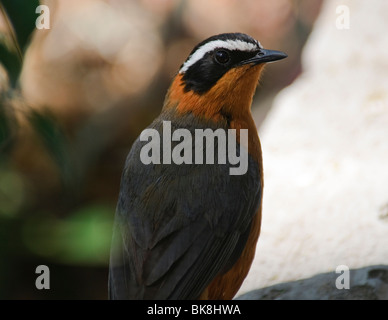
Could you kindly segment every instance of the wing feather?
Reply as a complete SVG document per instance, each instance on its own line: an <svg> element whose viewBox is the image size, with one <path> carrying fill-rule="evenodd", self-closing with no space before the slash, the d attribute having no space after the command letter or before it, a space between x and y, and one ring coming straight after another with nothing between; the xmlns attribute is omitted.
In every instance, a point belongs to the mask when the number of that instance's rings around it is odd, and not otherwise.
<svg viewBox="0 0 388 320"><path fill-rule="evenodd" d="M145 165L141 163L139 155L142 147L145 143L138 139L134 144L128 156L123 174L118 205L116 213L111 255L109 281L109 294L111 298L126 299L197 299L215 276L228 270L236 261L244 248L252 220L261 199L261 189L258 164L249 157L249 170L245 175L237 176L229 175L229 165L177 165L173 164ZM150 126L162 132L162 121L159 119Z"/></svg>

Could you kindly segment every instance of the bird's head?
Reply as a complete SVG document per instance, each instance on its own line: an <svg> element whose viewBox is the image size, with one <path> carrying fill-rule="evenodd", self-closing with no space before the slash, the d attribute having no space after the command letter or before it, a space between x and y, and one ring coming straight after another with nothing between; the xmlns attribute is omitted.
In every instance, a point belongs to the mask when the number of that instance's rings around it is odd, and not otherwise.
<svg viewBox="0 0 388 320"><path fill-rule="evenodd" d="M175 108L179 112L190 112L203 117L216 120L221 116L241 113L249 110L256 87L265 63L282 59L288 57L284 52L264 49L259 42L246 34L238 33L226 33L213 36L203 41L196 46L182 65L171 86L167 95L164 108Z"/></svg>

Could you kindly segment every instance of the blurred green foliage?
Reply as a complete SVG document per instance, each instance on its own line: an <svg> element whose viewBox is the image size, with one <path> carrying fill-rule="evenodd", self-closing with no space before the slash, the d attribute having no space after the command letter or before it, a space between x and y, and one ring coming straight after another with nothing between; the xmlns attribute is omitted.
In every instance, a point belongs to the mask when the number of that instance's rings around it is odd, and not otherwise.
<svg viewBox="0 0 388 320"><path fill-rule="evenodd" d="M14 100L21 97L18 81L23 65L23 58L35 27L37 0L0 0L0 13L6 22L10 36L0 35L0 62L6 71L9 83L7 87L0 92L0 299L35 298L86 298L92 296L96 298L105 298L107 269L112 223L114 208L111 204L87 203L72 205L65 209L58 203L55 210L46 210L32 205L27 189L34 188L23 173L17 170L12 163L12 152L20 144L19 127L14 108ZM75 159L69 139L54 116L47 112L34 111L27 106L22 115L30 126L46 154L58 171L62 182L64 197L68 196L65 190L76 189L75 172ZM35 267L41 264L47 264L51 269L57 287L49 292L38 292L34 285ZM96 291L96 285L86 285L95 281L92 270L102 268L103 272L98 273L101 285ZM39 199L42 203L51 201L55 203L55 199ZM88 289L78 290L80 285ZM77 277L82 280L68 281Z"/></svg>
<svg viewBox="0 0 388 320"><path fill-rule="evenodd" d="M20 210L25 199L23 178L17 172L13 171L3 165L0 165L0 216L3 216L5 218L14 218Z"/></svg>
<svg viewBox="0 0 388 320"><path fill-rule="evenodd" d="M74 177L74 169L71 162L70 146L65 134L56 121L55 117L48 112L43 112L31 111L29 114L29 122L50 156L58 167L61 174L62 182L65 188L72 188L72 177Z"/></svg>
<svg viewBox="0 0 388 320"><path fill-rule="evenodd" d="M32 33L34 31L36 16L35 12L36 8L39 4L39 0L2 0L0 4L1 12L11 32L12 43L10 44L6 41L0 42L0 52L1 62L8 72L8 74L12 87L15 87L22 67L22 57L26 49Z"/></svg>
<svg viewBox="0 0 388 320"><path fill-rule="evenodd" d="M36 214L32 217L25 220L22 229L22 236L27 248L34 254L65 264L92 265L105 265L108 259L111 226L112 228L111 208L102 206L92 205L87 207L81 208L73 212L64 219L47 214Z"/></svg>
<svg viewBox="0 0 388 320"><path fill-rule="evenodd" d="M4 154L7 147L10 143L12 133L11 132L11 124L10 117L6 112L3 102L4 98L0 97L0 149L0 160Z"/></svg>

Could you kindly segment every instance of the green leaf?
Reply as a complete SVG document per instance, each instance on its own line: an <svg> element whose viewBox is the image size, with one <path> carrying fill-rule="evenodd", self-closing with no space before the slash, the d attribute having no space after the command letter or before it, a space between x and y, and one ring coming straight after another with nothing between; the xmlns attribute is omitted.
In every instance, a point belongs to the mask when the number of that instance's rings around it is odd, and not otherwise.
<svg viewBox="0 0 388 320"><path fill-rule="evenodd" d="M22 65L22 63L18 56L16 52L12 52L2 43L0 43L0 62L5 68L8 74L9 79L10 83L13 88L16 86L19 75L21 71Z"/></svg>
<svg viewBox="0 0 388 320"><path fill-rule="evenodd" d="M10 130L8 122L8 120L1 107L0 105L0 153L2 152L6 145L9 139L10 135Z"/></svg>
<svg viewBox="0 0 388 320"><path fill-rule="evenodd" d="M35 23L37 16L35 10L40 4L38 0L1 0L1 4L2 4L6 12L15 32L18 46L24 52L30 39L30 37L35 28Z"/></svg>
<svg viewBox="0 0 388 320"><path fill-rule="evenodd" d="M46 112L45 113L36 111L32 111L29 117L29 120L36 133L37 133L46 149L54 160L60 170L62 181L65 187L70 188L74 186L75 173L73 165L72 166L71 155L68 141L65 134L60 127L57 121L50 113Z"/></svg>
<svg viewBox="0 0 388 320"><path fill-rule="evenodd" d="M12 109L5 103L6 99L4 95L0 95L0 161L8 149L9 151L14 139L14 132L16 124L16 120L12 112Z"/></svg>
<svg viewBox="0 0 388 320"><path fill-rule="evenodd" d="M8 30L11 36L11 40L2 38L0 36L0 61L7 71L11 86L14 88L16 86L22 67L23 56L31 37L32 32L35 30L35 22L38 15L35 13L36 7L40 5L38 0L0 0L0 11L9 30Z"/></svg>

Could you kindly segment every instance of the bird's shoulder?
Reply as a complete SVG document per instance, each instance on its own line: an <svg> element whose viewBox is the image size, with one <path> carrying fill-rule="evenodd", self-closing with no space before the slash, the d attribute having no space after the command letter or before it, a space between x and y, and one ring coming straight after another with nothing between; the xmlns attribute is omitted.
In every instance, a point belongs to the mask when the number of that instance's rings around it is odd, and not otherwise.
<svg viewBox="0 0 388 320"><path fill-rule="evenodd" d="M249 170L244 175L230 175L230 163L222 164L178 164L173 163L145 164L140 159L141 150L148 142L137 138L127 158L122 178L119 199L116 214L114 238L119 244L111 261L111 294L115 295L122 290L129 292L129 298L197 298L212 278L232 265L244 247L251 222L259 206L262 190L259 165L253 158L248 157ZM198 127L217 129L207 124L202 124L191 121L192 125L187 126L185 121L159 117L148 128L162 134L163 130L163 122L171 120L171 129L182 128L194 133ZM123 283L122 278L127 278L128 284ZM176 142L171 145L172 149L180 142ZM187 271L193 274L188 276Z"/></svg>
<svg viewBox="0 0 388 320"><path fill-rule="evenodd" d="M259 164L248 153L248 169L245 174L237 175L230 175L230 168L234 166L230 163L227 154L224 165L218 163L219 158L217 153L218 139L214 138L214 163L206 163L206 141L202 144L203 164L198 164L195 160L195 140L196 130L201 129L215 131L219 129L227 130L227 124L221 125L198 120L195 116L188 114L186 118L167 115L158 117L147 129L155 130L160 136L160 163L144 164L141 158L141 151L149 141L142 141L139 136L134 143L126 160L121 182L119 206L127 213L133 209L144 211L142 219L147 219L147 214L151 214L150 219L154 221L158 214L162 215L168 219L167 211L173 207L182 212L184 219L194 219L199 214L204 214L208 211L213 212L214 219L219 219L215 212L223 211L224 215L237 209L245 202L254 201L256 194L262 189ZM170 127L170 134L180 128L188 131L192 137L191 150L193 154L192 164L175 164L172 158L169 163L163 163L164 149L163 136L166 121ZM170 153L182 141L171 141ZM239 146L237 146L237 152L239 152Z"/></svg>

